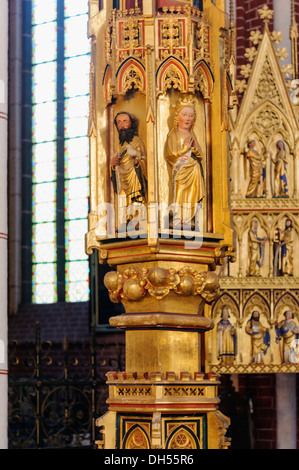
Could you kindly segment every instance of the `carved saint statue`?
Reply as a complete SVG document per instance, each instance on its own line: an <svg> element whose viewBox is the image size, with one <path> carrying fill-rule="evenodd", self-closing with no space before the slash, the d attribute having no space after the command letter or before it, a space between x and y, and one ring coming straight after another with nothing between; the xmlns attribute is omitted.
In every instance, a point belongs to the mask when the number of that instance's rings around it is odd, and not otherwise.
<svg viewBox="0 0 299 470"><path fill-rule="evenodd" d="M283 340L283 363L298 363L298 347L297 347L299 335L299 326L293 321L294 317L292 311L288 310L284 312L285 319L280 322L276 322L275 326L277 337L277 341Z"/></svg>
<svg viewBox="0 0 299 470"><path fill-rule="evenodd" d="M263 363L263 357L267 352L268 348L270 344L270 338L269 329L262 325L260 321L260 314L258 310L254 310L249 321L247 323L245 329L246 333L251 336L251 362L256 363Z"/></svg>
<svg viewBox="0 0 299 470"><path fill-rule="evenodd" d="M217 353L219 360L223 363L229 364L233 363L236 353L236 331L235 329L229 320L229 309L227 306L223 306L221 314L221 319L217 325Z"/></svg>
<svg viewBox="0 0 299 470"><path fill-rule="evenodd" d="M183 222L191 225L194 221L198 203L202 202L204 197L204 180L202 163L203 153L194 133L193 130L196 118L195 103L191 98L180 99L176 109L173 129L169 133L167 138L166 155L166 159L170 169L171 189L171 203L176 206L173 218L173 226L180 228Z"/></svg>
<svg viewBox="0 0 299 470"><path fill-rule="evenodd" d="M288 197L287 169L287 163L286 150L284 141L280 140L276 143L277 150L276 155L274 158L271 151L270 155L272 160L274 164L274 197Z"/></svg>
<svg viewBox="0 0 299 470"><path fill-rule="evenodd" d="M293 225L291 219L287 219L285 224L285 228L281 235L281 245L282 267L282 274L286 276L293 276L294 265L293 264L293 254L294 234Z"/></svg>
<svg viewBox="0 0 299 470"><path fill-rule="evenodd" d="M273 253L274 257L273 262L273 272L274 276L293 276L294 272L293 255L294 235L293 224L291 219L287 219L285 224L285 228L283 231L279 226L275 230L273 248Z"/></svg>
<svg viewBox="0 0 299 470"><path fill-rule="evenodd" d="M260 268L262 267L264 259L264 254L265 244L267 239L265 236L262 240L258 235L258 220L254 219L251 224L251 226L248 232L248 262L249 260L247 275L250 276L260 276Z"/></svg>
<svg viewBox="0 0 299 470"><path fill-rule="evenodd" d="M275 277L280 276L282 276L282 265L281 267L282 262L281 249L281 245L282 231L280 227L276 227L274 231L273 244L273 274Z"/></svg>
<svg viewBox="0 0 299 470"><path fill-rule="evenodd" d="M119 134L119 149L111 161L111 177L115 193L119 195L123 194L126 198L126 208L133 205L136 209L141 204L146 204L147 194L147 167L146 150L144 145L138 134L138 123L136 118L127 112L121 112L116 115L114 122ZM127 216L127 220L132 219L136 214L131 212Z"/></svg>
<svg viewBox="0 0 299 470"><path fill-rule="evenodd" d="M256 150L256 144L255 140L251 140L248 144L248 151L245 156L245 170L246 168L246 160L250 161L249 162L249 175L250 179L246 193L246 197L263 197L265 194L265 169L266 165L264 151L260 153Z"/></svg>

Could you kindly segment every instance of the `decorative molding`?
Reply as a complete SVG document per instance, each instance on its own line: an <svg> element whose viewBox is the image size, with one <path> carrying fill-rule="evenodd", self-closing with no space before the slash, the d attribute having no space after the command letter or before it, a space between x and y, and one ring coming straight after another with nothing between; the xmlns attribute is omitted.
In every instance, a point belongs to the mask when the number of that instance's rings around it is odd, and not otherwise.
<svg viewBox="0 0 299 470"><path fill-rule="evenodd" d="M267 213L268 212L272 212L290 211L294 213L299 213L299 199L297 198L246 198L240 198L232 197L231 202L231 208L236 215L239 212L245 212L258 211Z"/></svg>
<svg viewBox="0 0 299 470"><path fill-rule="evenodd" d="M108 290L111 301L117 303L123 300L135 301L139 301L148 294L157 300L161 300L172 291L179 295L188 297L198 295L203 298L209 304L219 297L220 293L218 279L215 273L207 272L199 273L188 266L178 271L172 268L167 269L156 266L150 269L144 268L140 269L134 266L122 272L110 272L105 275L104 284Z"/></svg>
<svg viewBox="0 0 299 470"><path fill-rule="evenodd" d="M265 374L288 373L299 373L299 364L283 364L279 365L267 364L255 364L233 365L214 365L210 364L210 371L214 373L221 374Z"/></svg>
<svg viewBox="0 0 299 470"><path fill-rule="evenodd" d="M284 276L276 277L228 277L219 277L220 290L233 289L242 289L246 288L255 289L272 289L276 288L283 289L298 289L299 283L299 277L282 277Z"/></svg>

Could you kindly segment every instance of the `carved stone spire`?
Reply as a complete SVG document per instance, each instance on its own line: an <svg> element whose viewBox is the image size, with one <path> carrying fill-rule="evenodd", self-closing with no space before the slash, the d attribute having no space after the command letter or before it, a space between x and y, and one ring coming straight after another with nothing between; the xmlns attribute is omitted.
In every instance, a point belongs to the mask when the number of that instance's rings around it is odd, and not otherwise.
<svg viewBox="0 0 299 470"><path fill-rule="evenodd" d="M297 45L298 37L298 28L295 17L295 9L294 0L291 0L291 16L290 35L292 51L292 59L293 69L294 71L293 78L296 79L298 78L298 49Z"/></svg>

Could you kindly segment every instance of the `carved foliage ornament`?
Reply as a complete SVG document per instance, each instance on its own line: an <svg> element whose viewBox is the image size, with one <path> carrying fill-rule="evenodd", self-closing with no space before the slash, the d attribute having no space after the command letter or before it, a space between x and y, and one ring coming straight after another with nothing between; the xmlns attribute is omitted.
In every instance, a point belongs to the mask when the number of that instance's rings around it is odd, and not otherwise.
<svg viewBox="0 0 299 470"><path fill-rule="evenodd" d="M164 21L162 22L161 23L161 36L160 40L163 47L177 47L181 45L183 40L182 35L182 23L177 21L172 22L168 21Z"/></svg>
<svg viewBox="0 0 299 470"><path fill-rule="evenodd" d="M123 299L134 301L138 301L148 294L158 300L162 299L172 291L178 295L189 296L199 295L209 304L218 298L220 294L218 279L215 273L209 272L199 273L188 267L186 267L178 271L171 269L156 267L150 269L131 267L122 273L118 272L111 272L107 273L104 279L104 284L108 290L111 301L118 304Z"/></svg>
<svg viewBox="0 0 299 470"><path fill-rule="evenodd" d="M139 25L138 20L131 18L130 20L123 23L121 29L121 44L122 48L127 48L132 49L130 48L138 47L140 44L140 38Z"/></svg>

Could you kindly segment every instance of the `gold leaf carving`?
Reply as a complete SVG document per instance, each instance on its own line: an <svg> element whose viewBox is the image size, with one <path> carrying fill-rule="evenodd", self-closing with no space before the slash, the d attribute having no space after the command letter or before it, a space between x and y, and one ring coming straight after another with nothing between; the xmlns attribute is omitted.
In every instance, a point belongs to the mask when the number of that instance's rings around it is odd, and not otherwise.
<svg viewBox="0 0 299 470"><path fill-rule="evenodd" d="M203 298L209 304L219 297L220 293L218 278L216 274L212 272L207 272L199 273L191 268L186 267L178 272L174 269L167 269L156 266L147 270L146 268L140 269L132 267L122 273L112 272L107 273L104 279L105 286L108 290L111 301L118 304L123 299L134 301L142 299L147 293L158 300L162 299L172 291L179 295L186 296L198 295Z"/></svg>
<svg viewBox="0 0 299 470"><path fill-rule="evenodd" d="M174 88L179 90L180 91L184 91L183 82L182 77L178 70L175 66L171 65L167 70L165 75L164 78L164 91L173 87Z"/></svg>

